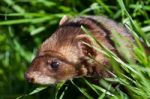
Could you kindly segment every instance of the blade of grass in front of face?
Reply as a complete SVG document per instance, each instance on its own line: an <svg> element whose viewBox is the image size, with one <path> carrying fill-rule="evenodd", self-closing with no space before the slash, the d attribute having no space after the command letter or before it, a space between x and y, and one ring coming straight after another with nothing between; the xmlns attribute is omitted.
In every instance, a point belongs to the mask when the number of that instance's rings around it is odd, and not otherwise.
<svg viewBox="0 0 150 99"><path fill-rule="evenodd" d="M117 31L112 31L112 35L111 38L113 41L115 45L115 47L119 53L126 61L130 63L134 63L135 62L133 50L133 39L131 38L126 37L128 38L126 38L122 35L121 34L116 32Z"/></svg>
<svg viewBox="0 0 150 99"><path fill-rule="evenodd" d="M58 93L61 88L62 88L65 83L66 82L61 82L56 85L56 86L55 99L59 98L58 97ZM61 98L62 96L63 98L63 92L64 92L63 90Z"/></svg>
<svg viewBox="0 0 150 99"><path fill-rule="evenodd" d="M61 94L59 98L55 98L58 99L63 99L64 96L67 89L68 89L67 85L64 90Z"/></svg>
<svg viewBox="0 0 150 99"><path fill-rule="evenodd" d="M103 51L101 51L102 53L104 51L103 55L104 54L111 58L112 57L114 59L116 59L114 60L121 64L123 65L120 65L124 68L125 67L132 71L133 72L137 74L139 73L137 72L132 68L128 65L122 60L113 52L108 49L108 48L104 46L98 41L97 40L93 35L92 33L82 26L81 25L82 30L86 33L89 38L93 40L91 41L93 41L97 44L100 46L98 47L102 48ZM97 48L95 49L98 51L100 51L96 49L100 49L98 48ZM94 48L95 48L95 47L94 46Z"/></svg>
<svg viewBox="0 0 150 99"><path fill-rule="evenodd" d="M136 42L137 46L141 51L141 52L145 53L145 50L140 40L140 38L129 26L125 25L126 27L130 32L131 33L133 34L134 39ZM136 46L135 45L135 47L136 47Z"/></svg>
<svg viewBox="0 0 150 99"><path fill-rule="evenodd" d="M131 90L132 92L136 93L136 95L138 95L138 92L140 94L141 97L142 95L147 96L143 94L144 93L144 90L142 91L142 89L139 88L137 88L136 87L135 88L132 85L131 86L129 85L130 84L130 80L128 79L128 80L126 80L126 78L124 78L121 80L121 82L123 85L130 89L129 90ZM123 62L122 60L119 59L119 60L117 60L117 62L119 62L122 65L127 67L124 67L125 68L128 67L131 71L134 71L134 73L131 73L131 75L136 75L139 76L142 75L140 73L137 72L136 68L135 70L132 67L130 67L130 65L129 66ZM87 30L84 29L84 31L86 31L87 34ZM115 60L116 61L116 59L113 57ZM124 82L124 81L127 81L127 82ZM134 82L131 80L132 82ZM142 77L139 77L142 78ZM125 79L123 80L123 79ZM88 32L89 33L89 32ZM136 73L135 73L136 72ZM128 78L128 77L127 77Z"/></svg>
<svg viewBox="0 0 150 99"><path fill-rule="evenodd" d="M92 41L93 42L99 45L100 47L101 48L105 51L103 52L107 52L105 54L107 54L108 52L108 57L109 55L112 56L116 57L116 55L112 52L110 51L98 41L97 40L90 31L88 31L85 27L81 26L81 28L87 35ZM98 47L97 49L99 49Z"/></svg>
<svg viewBox="0 0 150 99"><path fill-rule="evenodd" d="M135 56L139 63L140 62L142 64L144 64L142 65L146 67L149 66L148 57L148 55L146 54L146 50L150 50L145 48L144 47L141 42L140 39L132 29L127 26L125 26L129 29L127 30L130 30L133 35L134 38L136 42L136 47L134 44L134 48L133 46L134 50ZM145 46L144 42L143 43Z"/></svg>
<svg viewBox="0 0 150 99"><path fill-rule="evenodd" d="M49 86L40 86L42 87L38 87L34 90L27 95L32 95L37 93L47 88Z"/></svg>
<svg viewBox="0 0 150 99"><path fill-rule="evenodd" d="M98 99L104 99L106 94L107 93L101 93L103 94L99 96Z"/></svg>
<svg viewBox="0 0 150 99"><path fill-rule="evenodd" d="M91 89L98 95L99 95L98 91L91 85L93 84L89 82L85 79L84 78L85 83L89 86L90 86Z"/></svg>
<svg viewBox="0 0 150 99"><path fill-rule="evenodd" d="M81 93L89 99L95 99L89 95L86 91L86 89L78 87L71 79L71 82Z"/></svg>
<svg viewBox="0 0 150 99"><path fill-rule="evenodd" d="M20 99L24 97L32 95L37 93L47 88L47 86L42 86L38 87L28 94L25 94L16 98L16 99Z"/></svg>
<svg viewBox="0 0 150 99"><path fill-rule="evenodd" d="M147 84L146 80L143 74L141 73L141 71L137 70L138 67L134 68L134 70L138 72L138 75L131 72L129 76L132 76L134 79L139 79L143 81L141 83L142 83L142 85L140 85L140 82L135 81L130 78L124 75L124 77L127 77L123 79L126 79L127 82L128 82L128 84L124 83L125 86L127 86L127 88L128 88L137 94L137 95L139 94L139 96L146 96L145 90L141 89L141 86L143 86L143 87L149 87L149 85ZM131 81L133 82L134 81L134 84L136 84L137 88L133 86L131 86L129 85L131 83ZM139 54L139 57L141 57L143 55ZM141 52L143 54L144 52ZM135 89L133 90L133 89ZM136 90L136 89L138 89ZM131 65L130 65L131 66ZM133 67L132 67L133 68ZM129 79L128 78L129 78ZM128 80L128 81L127 81ZM124 82L124 81L123 81ZM136 83L135 83L136 82ZM139 86L140 85L140 86ZM145 94L144 93L145 93Z"/></svg>
<svg viewBox="0 0 150 99"><path fill-rule="evenodd" d="M93 87L98 90L106 94L106 95L113 96L114 96L114 94L107 90L97 85L93 84ZM111 86L108 86L108 90L110 87Z"/></svg>
<svg viewBox="0 0 150 99"><path fill-rule="evenodd" d="M116 53L114 53L104 46L98 41L97 40L92 34L93 33L90 33L87 29L82 26L81 27L86 34L87 34L89 38L92 38L103 50L107 53L103 53L105 54L109 57L111 57L116 60L116 61L129 69L135 73L139 74L135 71L133 70L135 69L133 69L129 66L117 56L114 54Z"/></svg>
<svg viewBox="0 0 150 99"><path fill-rule="evenodd" d="M111 83L107 82L105 79L104 77L104 79L100 79L99 81L99 85L106 89L108 91L112 93L116 92L115 91L112 86Z"/></svg>

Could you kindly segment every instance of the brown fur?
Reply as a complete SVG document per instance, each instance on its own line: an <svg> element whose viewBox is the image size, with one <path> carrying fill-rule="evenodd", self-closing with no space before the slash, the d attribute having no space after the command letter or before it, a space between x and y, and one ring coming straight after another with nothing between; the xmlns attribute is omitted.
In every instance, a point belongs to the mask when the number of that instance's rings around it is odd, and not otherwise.
<svg viewBox="0 0 150 99"><path fill-rule="evenodd" d="M75 77L86 76L110 76L108 72L106 72L105 68L108 68L110 64L106 56L90 47L82 43L82 41L83 41L91 45L98 46L92 42L85 34L81 29L81 25L85 26L89 30L90 30L97 39L100 42L109 49L117 53L117 52L111 39L112 33L113 29L130 40L131 40L131 38L130 34L128 34L127 30L113 21L104 17L90 16L87 17L79 17L73 20L68 21L68 19L65 23L63 19L61 22L61 25L53 35L45 41L43 43L39 49L38 53L25 75L27 80L33 83L44 84L52 84L65 80L71 79ZM54 69L50 66L49 62L54 61L52 60L60 62L60 66L56 69ZM92 60L88 57L92 55L96 61ZM129 46L126 43L125 46Z"/></svg>

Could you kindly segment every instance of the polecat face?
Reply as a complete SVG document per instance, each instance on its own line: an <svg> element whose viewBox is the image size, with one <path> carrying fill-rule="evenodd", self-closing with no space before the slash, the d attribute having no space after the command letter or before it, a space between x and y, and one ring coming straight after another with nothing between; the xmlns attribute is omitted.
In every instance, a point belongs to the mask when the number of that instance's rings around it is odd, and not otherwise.
<svg viewBox="0 0 150 99"><path fill-rule="evenodd" d="M65 80L73 78L76 74L76 72L74 64L73 64L69 62L65 59L57 55L53 55L55 54L53 52L49 52L49 54L44 55L36 57L33 61L31 65L25 74L26 79L30 82L38 84L46 85L49 84L53 84L63 80Z"/></svg>

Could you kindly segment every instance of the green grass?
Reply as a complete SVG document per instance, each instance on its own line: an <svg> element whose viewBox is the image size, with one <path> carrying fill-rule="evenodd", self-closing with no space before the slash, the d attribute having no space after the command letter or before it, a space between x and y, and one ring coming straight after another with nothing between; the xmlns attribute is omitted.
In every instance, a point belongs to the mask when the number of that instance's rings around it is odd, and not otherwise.
<svg viewBox="0 0 150 99"><path fill-rule="evenodd" d="M33 0L1 0L0 7L0 78L0 99L13 99L17 98L26 99L42 99L40 98L49 99L69 99L73 97L79 99L94 99L96 98L101 99L105 98L120 99L130 99L134 98L141 99L141 98L146 99L150 98L150 56L145 53L145 49L144 45L150 48L150 15L149 17L150 9L150 0L97 0ZM26 69L34 57L36 52L39 45L55 31L58 26L59 20L64 15L72 16L70 17L81 15L90 15L88 14L97 15L105 15L125 25L134 37L135 41L132 54L134 54L136 62L135 62L130 58L131 50L125 47L121 47L122 54L124 55L126 62L110 51L98 42L88 31L88 30L82 27L85 32L103 49L103 53L107 55L110 59L114 72L114 78L107 78L99 80L99 84L95 84L85 78L75 79L72 81L68 81L65 83L60 83L56 85L52 85L47 87L40 86L27 83L24 78L24 73ZM114 35L114 42L120 42L119 45L123 45L120 41L119 35ZM139 43L141 39L144 43ZM97 50L99 51L99 49L93 46Z"/></svg>

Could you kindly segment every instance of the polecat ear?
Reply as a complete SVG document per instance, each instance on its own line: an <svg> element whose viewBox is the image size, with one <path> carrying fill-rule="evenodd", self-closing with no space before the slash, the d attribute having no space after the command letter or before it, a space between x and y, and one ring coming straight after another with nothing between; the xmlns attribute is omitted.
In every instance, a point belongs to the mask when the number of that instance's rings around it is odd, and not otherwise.
<svg viewBox="0 0 150 99"><path fill-rule="evenodd" d="M94 56L94 57L96 56L96 50L94 50L94 48L92 47L93 43L90 39L86 34L82 34L77 36L76 39L79 40L77 41L77 47L78 47L80 54L81 57L85 57L86 55L88 58L89 56ZM88 43L86 44L86 43ZM87 45L88 44L88 45Z"/></svg>
<svg viewBox="0 0 150 99"><path fill-rule="evenodd" d="M60 26L64 24L69 21L69 17L65 15L64 15L61 20L60 19L59 26Z"/></svg>

